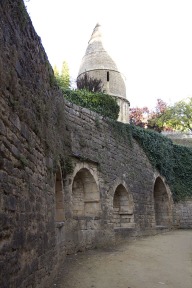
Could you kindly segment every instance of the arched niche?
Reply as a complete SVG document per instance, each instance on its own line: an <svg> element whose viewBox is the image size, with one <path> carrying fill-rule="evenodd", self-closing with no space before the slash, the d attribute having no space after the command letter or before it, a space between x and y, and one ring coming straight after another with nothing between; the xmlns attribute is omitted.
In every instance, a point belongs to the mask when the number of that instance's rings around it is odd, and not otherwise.
<svg viewBox="0 0 192 288"><path fill-rule="evenodd" d="M60 167L59 167L56 173L55 178L55 221L58 222L63 222L65 218L64 209L64 199L63 184L61 171Z"/></svg>
<svg viewBox="0 0 192 288"><path fill-rule="evenodd" d="M113 216L114 228L132 228L134 225L133 203L133 200L131 196L128 192L126 188L121 184L119 185L118 185L115 191L113 201Z"/></svg>
<svg viewBox="0 0 192 288"><path fill-rule="evenodd" d="M169 226L171 221L171 201L168 190L167 189L165 184L161 178L162 177L157 177L155 181L154 188L154 202L155 218L156 226Z"/></svg>
<svg viewBox="0 0 192 288"><path fill-rule="evenodd" d="M98 216L100 213L101 208L100 207L100 195L98 187L96 182L93 176L87 168L81 168L76 174L73 181L72 188L72 202L73 216Z"/></svg>

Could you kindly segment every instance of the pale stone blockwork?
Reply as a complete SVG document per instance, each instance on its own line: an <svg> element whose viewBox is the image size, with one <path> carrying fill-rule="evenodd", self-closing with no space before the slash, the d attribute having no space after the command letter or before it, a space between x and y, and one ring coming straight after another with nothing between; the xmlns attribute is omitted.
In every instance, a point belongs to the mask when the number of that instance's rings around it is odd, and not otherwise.
<svg viewBox="0 0 192 288"><path fill-rule="evenodd" d="M121 184L119 185L118 185L115 191L113 202L113 212L114 224L114 228L130 228L134 227L134 223L133 204L133 200L131 195L130 194L122 184Z"/></svg>
<svg viewBox="0 0 192 288"><path fill-rule="evenodd" d="M57 273L60 266L65 264L66 255L87 249L114 244L120 239L132 236L157 234L157 225L172 226L172 197L164 179L154 170L145 153L133 138L130 143L103 118L87 109L79 107L63 99L62 93L54 83L52 70L40 41L34 30L30 20L26 14L21 13L21 0L16 0L0 1L0 18L2 23L0 33L2 41L0 47L0 178L0 225L1 229L0 246L0 287L18 288L42 288L53 287L51 280ZM177 227L185 227L184 223L191 228L191 202L175 204L174 220ZM57 170L59 162L61 167Z"/></svg>
<svg viewBox="0 0 192 288"><path fill-rule="evenodd" d="M173 202L171 192L169 188L165 183L165 178L164 180L160 175L156 177L154 184L154 204L155 218L155 222L156 226L172 227L173 217Z"/></svg>
<svg viewBox="0 0 192 288"><path fill-rule="evenodd" d="M96 183L92 175L87 168L82 168L75 176L73 181L72 190L72 197L73 215L76 216L98 216L100 213L101 208L100 207L100 196L98 188Z"/></svg>
<svg viewBox="0 0 192 288"><path fill-rule="evenodd" d="M176 228L192 229L192 200L188 199L190 200L181 201L177 203L175 203L174 208L174 224Z"/></svg>

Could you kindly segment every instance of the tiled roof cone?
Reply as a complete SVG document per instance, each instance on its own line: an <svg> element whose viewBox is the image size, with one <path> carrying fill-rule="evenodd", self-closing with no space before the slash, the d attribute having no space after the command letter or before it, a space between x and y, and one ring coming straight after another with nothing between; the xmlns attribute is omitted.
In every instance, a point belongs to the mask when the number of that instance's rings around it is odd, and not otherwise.
<svg viewBox="0 0 192 288"><path fill-rule="evenodd" d="M120 107L120 112L118 120L125 123L129 123L129 102L126 98L126 88L125 84L124 77L118 69L116 64L108 53L105 49L103 45L103 40L101 30L101 26L98 22L94 29L90 39L84 56L81 63L77 79L81 78L85 73L94 78L101 79L103 84L103 91L108 94L117 98L118 103Z"/></svg>

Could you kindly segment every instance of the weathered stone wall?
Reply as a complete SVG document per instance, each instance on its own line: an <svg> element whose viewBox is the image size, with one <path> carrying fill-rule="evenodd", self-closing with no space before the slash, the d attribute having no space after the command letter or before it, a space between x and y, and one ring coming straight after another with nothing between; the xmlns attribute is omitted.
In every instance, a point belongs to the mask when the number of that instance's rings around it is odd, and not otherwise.
<svg viewBox="0 0 192 288"><path fill-rule="evenodd" d="M67 141L68 137L65 125L64 105L63 98L57 88L53 86L53 73L39 38L36 34L24 7L22 1L6 1L0 1L0 287L49 287L44 284L56 267L57 261L57 251L54 220L55 216L54 201L55 203L53 170L59 154L65 155L69 145ZM64 137L65 139L65 150L64 147Z"/></svg>
<svg viewBox="0 0 192 288"><path fill-rule="evenodd" d="M187 200L189 201L186 201L175 203L174 208L174 223L175 227L182 229L192 229L192 200Z"/></svg>
<svg viewBox="0 0 192 288"><path fill-rule="evenodd" d="M39 38L36 34L21 1L9 0L0 2L0 19L1 23L0 38L0 145L0 230L0 287L4 288L29 287L52 287L50 283L58 268L64 261L65 255L93 247L112 244L126 236L158 233L159 226L165 226L169 229L172 225L172 205L171 194L164 179L152 168L147 157L139 146L130 136L124 138L118 129L100 116L94 113L65 101L54 81L53 73ZM158 213L167 213L163 219L163 223L157 223L155 209L154 190L158 191L158 201L161 193L166 202L166 211L160 209Z"/></svg>

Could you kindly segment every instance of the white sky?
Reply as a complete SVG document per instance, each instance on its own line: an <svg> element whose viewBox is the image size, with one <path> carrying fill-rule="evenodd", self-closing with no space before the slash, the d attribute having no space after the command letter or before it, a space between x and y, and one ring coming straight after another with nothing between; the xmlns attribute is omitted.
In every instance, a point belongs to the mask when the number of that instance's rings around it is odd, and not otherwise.
<svg viewBox="0 0 192 288"><path fill-rule="evenodd" d="M154 107L158 97L170 104L187 97L192 97L192 0L99 0L95 1L89 0L31 0L25 2L30 16L37 34L41 37L43 45L52 66L56 64L59 68L64 60L68 62L71 78L76 78L82 57L83 57L93 30L97 22L101 24L106 41L110 54L126 77L127 98L131 103L131 107L144 107L142 106Z"/></svg>

